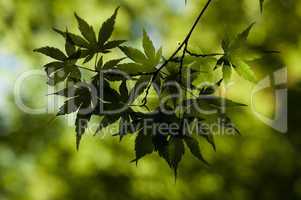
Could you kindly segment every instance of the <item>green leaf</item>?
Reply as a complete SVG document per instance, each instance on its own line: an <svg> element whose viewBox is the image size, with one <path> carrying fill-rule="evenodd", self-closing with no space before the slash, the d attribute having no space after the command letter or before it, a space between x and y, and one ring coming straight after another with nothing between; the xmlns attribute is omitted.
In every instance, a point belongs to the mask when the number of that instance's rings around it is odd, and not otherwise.
<svg viewBox="0 0 301 200"><path fill-rule="evenodd" d="M185 137L184 140L186 144L193 156L194 156L205 163L208 164L206 160L203 157L201 153L198 141L195 138L191 137Z"/></svg>
<svg viewBox="0 0 301 200"><path fill-rule="evenodd" d="M134 87L132 89L129 94L130 98L134 101L138 96L142 94L147 87L149 82L150 82L151 78L151 76L141 76L136 82Z"/></svg>
<svg viewBox="0 0 301 200"><path fill-rule="evenodd" d="M47 72L48 78L48 84L50 85L54 85L65 80L66 79L80 80L81 76L81 73L77 66L71 64L65 63L54 62L46 65L45 66L45 71Z"/></svg>
<svg viewBox="0 0 301 200"><path fill-rule="evenodd" d="M223 67L223 78L226 83L230 83L229 82L231 79L232 69L230 65L228 65L224 64Z"/></svg>
<svg viewBox="0 0 301 200"><path fill-rule="evenodd" d="M147 34L145 30L143 30L143 46L145 54L150 60L155 60L156 55L156 51L154 46L152 42Z"/></svg>
<svg viewBox="0 0 301 200"><path fill-rule="evenodd" d="M116 122L120 117L119 115L105 115L101 121L95 133L95 134L102 130L104 128L105 128L110 125Z"/></svg>
<svg viewBox="0 0 301 200"><path fill-rule="evenodd" d="M168 145L167 136L159 133L154 135L153 134L152 140L153 146L154 144L154 150L158 152L159 156L162 157L169 165L169 160Z"/></svg>
<svg viewBox="0 0 301 200"><path fill-rule="evenodd" d="M104 49L106 50L118 47L125 42L127 41L125 40L112 40L114 41L110 41L105 44L103 48Z"/></svg>
<svg viewBox="0 0 301 200"><path fill-rule="evenodd" d="M83 63L83 64L87 63L93 59L94 55L94 53L92 53L88 55L85 59Z"/></svg>
<svg viewBox="0 0 301 200"><path fill-rule="evenodd" d="M96 44L96 38L95 33L92 26L89 25L86 21L81 18L75 13L75 17L76 17L78 23L79 29L82 35L92 44Z"/></svg>
<svg viewBox="0 0 301 200"><path fill-rule="evenodd" d="M45 65L44 66L45 72L46 72L48 77L49 77L58 70L63 68L66 65L62 62L53 62L49 63Z"/></svg>
<svg viewBox="0 0 301 200"><path fill-rule="evenodd" d="M254 73L248 64L243 61L239 59L236 59L232 61L233 66L236 72L245 79L252 82L256 83L256 77Z"/></svg>
<svg viewBox="0 0 301 200"><path fill-rule="evenodd" d="M137 49L130 47L124 46L120 46L122 47L119 47L123 53L127 56L132 60L136 62L141 64L145 64L146 59L147 60L145 56L142 52Z"/></svg>
<svg viewBox="0 0 301 200"><path fill-rule="evenodd" d="M115 20L119 9L119 8L120 7L116 8L112 16L103 23L101 28L99 32L98 43L102 46L111 36L114 29Z"/></svg>
<svg viewBox="0 0 301 200"><path fill-rule="evenodd" d="M175 177L177 177L177 169L180 162L184 154L185 148L184 150L184 145L183 140L177 137L171 137L171 138L168 145L168 151L169 161L170 167L174 169Z"/></svg>
<svg viewBox="0 0 301 200"><path fill-rule="evenodd" d="M73 97L75 96L75 91L77 88L73 85L69 87L67 87L52 94L65 97L70 97L68 98Z"/></svg>
<svg viewBox="0 0 301 200"><path fill-rule="evenodd" d="M55 28L53 28L54 31L61 35L65 38L67 37L67 34L69 36L74 44L80 47L86 48L90 47L89 46L88 42L87 42L81 37L75 34L69 32L67 33Z"/></svg>
<svg viewBox="0 0 301 200"><path fill-rule="evenodd" d="M121 61L125 59L126 58L123 58L119 59L114 59L109 61L104 64L103 69L110 69L118 65Z"/></svg>
<svg viewBox="0 0 301 200"><path fill-rule="evenodd" d="M241 47L246 42L249 35L250 31L254 25L256 23L253 23L247 27L244 31L237 35L236 39L233 42L230 46L231 50L236 50L236 49Z"/></svg>
<svg viewBox="0 0 301 200"><path fill-rule="evenodd" d="M228 35L226 35L222 41L222 47L225 53L226 52L227 52L229 48L230 44L230 39Z"/></svg>
<svg viewBox="0 0 301 200"><path fill-rule="evenodd" d="M101 57L98 61L95 69L96 71L100 71L102 69L103 65L103 56L101 56Z"/></svg>
<svg viewBox="0 0 301 200"><path fill-rule="evenodd" d="M216 147L213 135L211 133L207 133L205 134L201 134L201 136L202 136L206 139L209 144L211 144L212 147L214 151L216 151Z"/></svg>
<svg viewBox="0 0 301 200"><path fill-rule="evenodd" d="M119 88L119 92L123 101L125 102L128 101L129 96L128 91L128 90L127 86L126 81L122 81L122 82Z"/></svg>
<svg viewBox="0 0 301 200"><path fill-rule="evenodd" d="M38 52L55 59L58 60L63 61L67 59L67 58L63 52L58 49L53 47L47 47L49 46L40 48L34 50L34 52Z"/></svg>
<svg viewBox="0 0 301 200"><path fill-rule="evenodd" d="M122 63L124 64L120 64L117 66L117 70L118 69L126 73L130 74L134 74L146 72L153 72L155 69L147 65L145 65L134 63Z"/></svg>
<svg viewBox="0 0 301 200"><path fill-rule="evenodd" d="M75 54L76 52L76 46L75 48L74 43L69 35L70 34L67 34L66 39L65 46L65 50L66 52L69 57Z"/></svg>
<svg viewBox="0 0 301 200"><path fill-rule="evenodd" d="M162 57L162 47L160 47L156 54L156 58L155 62L157 65L160 61Z"/></svg>
<svg viewBox="0 0 301 200"><path fill-rule="evenodd" d="M79 149L79 147L82 136L85 132L86 128L87 128L89 120L91 119L91 113L87 114L80 114L80 110L79 113L77 115L75 123L76 129L76 147L78 151Z"/></svg>
<svg viewBox="0 0 301 200"><path fill-rule="evenodd" d="M62 105L59 109L59 111L56 116L59 116L73 113L74 112L78 111L78 110L80 106L80 104L79 106L73 98L72 100L68 100L64 102L63 107Z"/></svg>
<svg viewBox="0 0 301 200"><path fill-rule="evenodd" d="M145 156L146 155L152 153L154 150L154 146L152 142L152 135L150 134L145 134L143 128L138 134L135 141L135 146L136 158L131 162L136 162L137 165L138 160Z"/></svg>
<svg viewBox="0 0 301 200"><path fill-rule="evenodd" d="M244 31L237 36L237 39L242 41L246 41L249 35L250 31L254 25L256 23L253 23L247 27Z"/></svg>

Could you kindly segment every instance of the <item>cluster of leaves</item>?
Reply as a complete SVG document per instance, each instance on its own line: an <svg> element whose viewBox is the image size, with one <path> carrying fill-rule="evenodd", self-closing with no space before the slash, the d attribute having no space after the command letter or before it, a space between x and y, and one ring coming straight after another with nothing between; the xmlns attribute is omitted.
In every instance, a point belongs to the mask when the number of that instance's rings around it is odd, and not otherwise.
<svg viewBox="0 0 301 200"><path fill-rule="evenodd" d="M222 112L223 108L222 102L226 102L226 106L231 107L245 105L214 95L223 80L227 82L231 77L231 73L233 68L244 78L251 81L255 81L255 77L249 66L237 56L237 52L244 44L253 25L250 26L233 40L226 39L221 43L224 53L220 54L197 55L190 52L190 55L179 57L173 56L167 60L162 56L162 48L156 50L146 31L143 31L143 52L138 49L122 45L126 40L110 40L114 29L115 21L119 8L117 8L111 17L102 24L97 38L93 27L75 13L81 35L56 29L53 30L65 38L65 53L55 47L44 47L34 50L56 60L44 66L48 79L48 84L55 86L62 82L65 87L54 94L66 97L65 103L59 109L57 116L75 113L76 140L77 148L92 116L97 116L101 117L98 128L95 132L101 132L105 128L119 121L119 131L115 135L120 135L120 139L129 134L136 134L134 163L148 154L155 152L166 161L176 174L178 166L184 154L186 145L193 156L206 163L197 140L200 136L209 142L215 150L213 133L206 129L193 133L189 127L194 126L196 122L217 123L222 127L234 129L238 134L238 130L234 127L226 113ZM177 124L176 134L172 134L168 131L164 133L160 132L155 128L148 128L144 126L145 119L155 124ZM159 100L171 96L164 103L165 112L159 103L149 110L149 94L154 90L152 96L156 95ZM204 110L209 109L217 110L216 114L208 116L194 110L187 112L193 102ZM115 50L121 50L126 57L113 59L104 62L105 56ZM216 81L216 86L198 86L197 82L205 77L207 82L209 77L215 77L208 81ZM185 92L181 94L174 88L167 83L172 81L178 83ZM89 82L84 81L83 71L87 71L92 74ZM120 109L119 113L108 113L107 111ZM215 71L222 67L222 77ZM188 40L185 40L185 49L188 53ZM127 74L127 78L119 74L114 72L121 72ZM188 127L183 125L185 120L189 122ZM95 60L94 68L90 63ZM216 98L206 98L212 96Z"/></svg>

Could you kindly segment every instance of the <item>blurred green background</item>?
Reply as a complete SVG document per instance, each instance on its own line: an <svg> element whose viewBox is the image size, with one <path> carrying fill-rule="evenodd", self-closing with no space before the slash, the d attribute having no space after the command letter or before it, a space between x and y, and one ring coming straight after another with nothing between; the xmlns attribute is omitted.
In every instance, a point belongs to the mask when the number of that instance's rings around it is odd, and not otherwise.
<svg viewBox="0 0 301 200"><path fill-rule="evenodd" d="M184 0L41 0L0 0L0 157L0 200L10 200L123 199L217 199L233 200L250 199L301 199L301 137L298 123L300 119L301 43L301 0L266 0L263 15L260 14L258 0L215 0L194 33L191 43L192 48L206 52L221 52L220 41L227 34L234 34L242 30L252 22L257 21L250 35L250 44L261 45L267 49L281 50L281 54L272 56L259 64L253 66L260 80L282 66L288 68L288 133L284 134L277 132L257 119L250 107L231 112L231 116L241 131L242 136L216 136L217 153L215 153L206 142L200 140L202 150L211 167L206 167L187 153L180 166L178 180L174 182L173 174L164 161L155 155L147 156L136 166L129 162L134 156L134 137L128 137L120 144L117 137L93 137L91 132L84 137L80 151L76 153L74 128L65 117L53 121L57 107L50 109L51 113L47 114L33 115L24 113L16 106L13 93L16 80L24 71L40 69L47 60L31 51L35 48L47 45L63 47L63 40L51 30L52 26L63 29L67 26L72 31L76 30L76 22L73 16L74 11L96 27L100 27L103 20L110 16L116 6L121 6L113 38L129 39L129 44L140 47L142 27L149 32L157 47L163 46L165 56L169 55L184 37L197 14L204 4L206 0L188 0L186 7ZM22 85L22 98L29 105L36 108L48 106L45 95L48 94L45 76L38 76L25 81ZM235 83L229 90L228 97L250 105L250 94L254 85L235 76ZM273 87L256 95L255 102L257 111L268 116L273 116L275 104Z"/></svg>

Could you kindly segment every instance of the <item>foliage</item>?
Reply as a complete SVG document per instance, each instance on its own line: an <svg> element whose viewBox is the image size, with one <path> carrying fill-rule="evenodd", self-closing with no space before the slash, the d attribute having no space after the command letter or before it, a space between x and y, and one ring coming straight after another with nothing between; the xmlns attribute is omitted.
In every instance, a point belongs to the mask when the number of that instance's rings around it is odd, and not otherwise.
<svg viewBox="0 0 301 200"><path fill-rule="evenodd" d="M54 47L44 47L34 50L56 60L44 66L48 79L48 84L54 86L62 82L66 87L54 94L66 97L64 105L59 110L57 116L75 113L76 117L75 123L77 148L79 148L80 141L86 130L92 116L102 117L97 132L119 120L119 130L117 134L121 140L125 135L136 134L135 148L136 156L133 161L137 163L145 155L155 152L166 161L176 174L179 165L185 152L185 145L193 156L207 164L202 154L198 140L199 136L203 138L215 148L214 133L207 129L196 131L191 129L197 122L206 123L218 123L220 127L231 129L238 133L239 132L225 112L222 103L225 102L226 107L245 106L216 95L216 92L223 82L228 83L231 79L233 69L244 79L255 82L256 78L251 68L239 53L247 47L247 38L254 24L250 25L233 39L225 38L222 42L223 53L200 54L189 51L189 41L196 26L210 5L211 0L209 0L201 11L194 24L183 41L172 55L167 60L162 54L162 48L156 49L147 32L143 30L142 46L144 52L132 47L123 45L126 40L110 40L112 35L119 8L102 24L97 37L93 27L75 13L75 15L81 35L56 29L53 30L65 38L65 53ZM162 132L155 127L147 128L142 125L146 119L157 125L165 124L169 125L176 124L175 134L168 131ZM203 109L214 109L218 111L213 115L208 116L196 111L188 112L193 102ZM151 110L149 101L152 90L156 91L157 99L168 99L163 104L159 103ZM209 86L195 84L204 76L204 72L206 77L215 76L214 84ZM126 57L104 61L108 54L120 49ZM176 83L185 92L181 93L175 88L168 85L169 81ZM204 62L207 66L212 60L217 63L204 71ZM91 73L87 83L82 71L87 71ZM120 109L117 114L109 111ZM223 75L217 75L220 67ZM94 68L90 65L94 58ZM261 7L264 1L260 1ZM119 87L113 87L118 83Z"/></svg>

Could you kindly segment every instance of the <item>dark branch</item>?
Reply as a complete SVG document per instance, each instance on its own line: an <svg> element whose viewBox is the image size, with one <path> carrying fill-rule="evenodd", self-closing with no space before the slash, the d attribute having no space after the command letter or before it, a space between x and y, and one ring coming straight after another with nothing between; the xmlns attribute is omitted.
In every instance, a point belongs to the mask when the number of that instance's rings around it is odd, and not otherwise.
<svg viewBox="0 0 301 200"><path fill-rule="evenodd" d="M196 57L209 57L220 56L225 55L221 53L217 53L205 54L197 54L192 52L187 49L186 52L190 55Z"/></svg>
<svg viewBox="0 0 301 200"><path fill-rule="evenodd" d="M184 53L183 53L185 58L186 48L187 48L189 41L190 38L197 25L204 14L208 8L210 4L213 0L208 0L207 2L199 14L192 26L190 30L183 41L170 57L166 60L164 62L153 74L152 78L151 78L150 82L153 83L157 76L164 67L170 62L171 62L181 49L185 46ZM147 102L147 98L150 88L152 84L149 84L146 90L146 94L142 101L142 106L145 106ZM183 62L182 60L181 62ZM180 67L181 69L181 66Z"/></svg>

